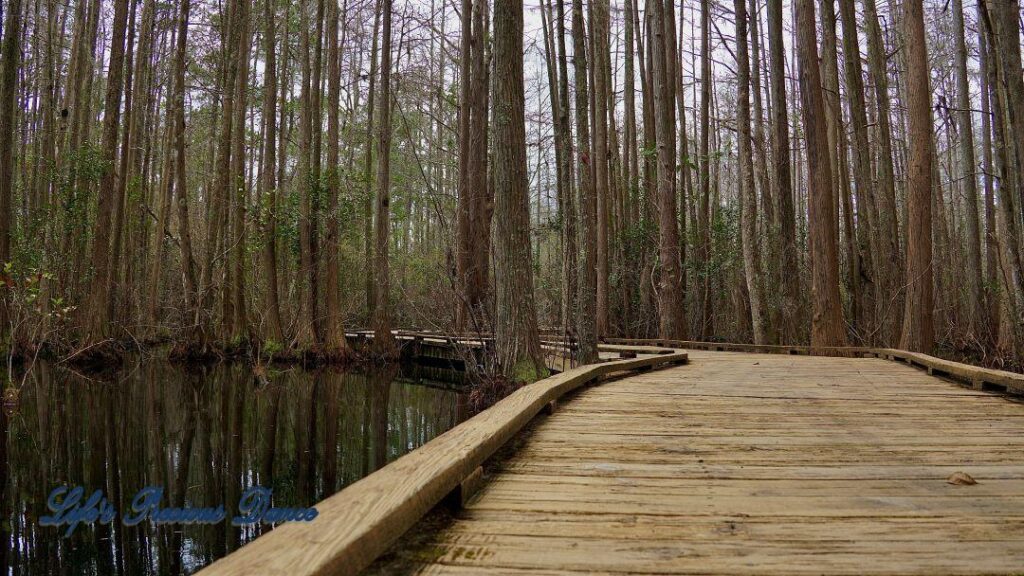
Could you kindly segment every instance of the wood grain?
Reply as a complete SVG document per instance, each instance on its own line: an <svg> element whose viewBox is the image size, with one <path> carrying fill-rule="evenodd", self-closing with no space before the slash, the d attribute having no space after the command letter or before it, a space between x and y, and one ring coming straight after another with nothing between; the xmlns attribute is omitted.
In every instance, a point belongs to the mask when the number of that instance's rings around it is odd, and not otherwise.
<svg viewBox="0 0 1024 576"><path fill-rule="evenodd" d="M582 391L536 427L525 442L457 516L451 527L400 550L397 559L425 574L1012 574L1024 568L1024 404L943 381L906 363L849 354L829 356L777 354L693 351L687 367L641 374ZM974 487L949 484L945 479L962 470L979 481ZM932 360L916 355L913 363L926 366Z"/></svg>

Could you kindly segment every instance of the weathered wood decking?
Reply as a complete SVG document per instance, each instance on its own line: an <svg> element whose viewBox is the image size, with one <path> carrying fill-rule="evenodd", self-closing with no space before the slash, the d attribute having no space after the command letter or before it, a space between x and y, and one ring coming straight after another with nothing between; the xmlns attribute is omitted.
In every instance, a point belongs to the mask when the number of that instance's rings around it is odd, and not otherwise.
<svg viewBox="0 0 1024 576"><path fill-rule="evenodd" d="M420 547L400 553L427 574L722 573L963 574L1020 573L1024 568L1024 404L952 385L911 367L883 360L691 351L690 365L639 375L587 389L537 426L525 444L459 513L453 525ZM947 484L947 477L961 470L979 481L973 486Z"/></svg>
<svg viewBox="0 0 1024 576"><path fill-rule="evenodd" d="M477 466L552 400L609 371L673 365L687 358L678 354L654 355L572 370L522 389L496 406L318 505L322 516L311 524L277 529L207 569L203 574L350 574L360 570L398 538L397 552L390 565L432 574L1024 574L1024 403L947 382L909 364L952 375L980 389L1002 381L1001 390L1020 390L1024 377L890 350L832 350L837 355L880 355L891 359L789 355L793 350L772 348L769 353L690 351L690 364L646 372L583 389L537 423L516 452L491 477L480 480ZM448 492L460 487L480 487L444 530L401 543L401 534ZM977 485L953 485L946 480L958 471L976 478Z"/></svg>

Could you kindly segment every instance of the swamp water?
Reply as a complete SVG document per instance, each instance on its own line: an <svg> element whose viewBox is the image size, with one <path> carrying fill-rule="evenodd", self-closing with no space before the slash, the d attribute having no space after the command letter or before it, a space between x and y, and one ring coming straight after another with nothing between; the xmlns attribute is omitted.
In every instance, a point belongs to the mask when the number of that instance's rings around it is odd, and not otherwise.
<svg viewBox="0 0 1024 576"><path fill-rule="evenodd" d="M9 470L0 506L0 575L124 574L145 576L191 574L270 529L270 524L230 525L244 490L257 485L273 490L274 507L308 507L448 430L467 416L466 397L450 371L395 366L352 372L333 370L271 369L258 377L250 365L226 364L203 368L187 368L162 361L141 360L105 376L86 376L53 364L37 364L0 418L0 439L7 442L6 456L0 451L0 471ZM66 537L67 526L43 526L39 519L52 513L46 505L50 492L61 485L84 487L86 497L100 489L118 514L111 523L80 524ZM123 525L136 493L148 486L164 487L160 508L225 506L227 520L211 524Z"/></svg>

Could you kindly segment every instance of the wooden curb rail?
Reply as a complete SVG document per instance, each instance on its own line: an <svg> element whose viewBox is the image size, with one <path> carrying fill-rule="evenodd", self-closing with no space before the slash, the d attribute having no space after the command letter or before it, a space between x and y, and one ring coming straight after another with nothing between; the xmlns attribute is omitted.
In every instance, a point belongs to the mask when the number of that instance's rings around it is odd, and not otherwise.
<svg viewBox="0 0 1024 576"><path fill-rule="evenodd" d="M823 347L745 344L657 339L632 339L610 338L603 342L619 345L663 346L684 349L738 352L849 357L873 357L902 362L924 369L930 374L953 379L969 384L976 389L1024 396L1024 374L975 366L943 359L926 354L888 348L852 347Z"/></svg>
<svg viewBox="0 0 1024 576"><path fill-rule="evenodd" d="M316 505L319 515L313 522L285 524L258 538L201 571L201 576L302 575L353 575L369 565L409 528L460 484L549 404L572 390L606 377L636 370L645 370L687 363L686 352L675 352L581 366L523 387L493 406Z"/></svg>

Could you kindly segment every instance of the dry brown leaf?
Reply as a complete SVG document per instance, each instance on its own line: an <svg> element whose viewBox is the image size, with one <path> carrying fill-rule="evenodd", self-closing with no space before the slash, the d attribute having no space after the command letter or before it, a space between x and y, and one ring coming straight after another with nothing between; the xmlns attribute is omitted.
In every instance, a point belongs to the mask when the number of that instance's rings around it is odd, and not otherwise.
<svg viewBox="0 0 1024 576"><path fill-rule="evenodd" d="M947 483L957 485L974 485L978 483L975 479L968 474L964 472L958 471L953 474L947 479Z"/></svg>

